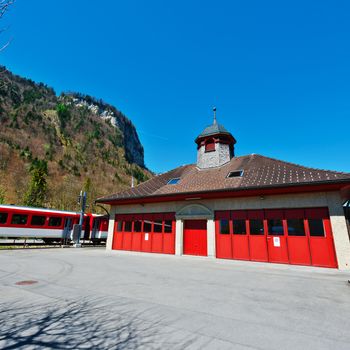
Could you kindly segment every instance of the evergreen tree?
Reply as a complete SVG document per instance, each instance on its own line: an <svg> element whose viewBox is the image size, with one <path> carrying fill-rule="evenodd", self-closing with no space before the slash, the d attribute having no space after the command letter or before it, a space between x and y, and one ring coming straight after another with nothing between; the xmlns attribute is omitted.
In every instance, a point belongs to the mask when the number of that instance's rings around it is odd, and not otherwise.
<svg viewBox="0 0 350 350"><path fill-rule="evenodd" d="M5 190L0 184L0 204L5 204Z"/></svg>
<svg viewBox="0 0 350 350"><path fill-rule="evenodd" d="M29 170L31 174L31 179L27 193L25 194L24 203L26 206L40 207L44 206L45 201L47 192L47 178L48 172L47 161L35 158L32 162L31 166Z"/></svg>

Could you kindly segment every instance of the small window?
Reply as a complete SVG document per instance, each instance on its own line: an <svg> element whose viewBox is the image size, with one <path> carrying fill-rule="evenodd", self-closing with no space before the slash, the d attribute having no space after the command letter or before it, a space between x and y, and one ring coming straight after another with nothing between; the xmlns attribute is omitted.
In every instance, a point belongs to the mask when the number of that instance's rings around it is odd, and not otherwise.
<svg viewBox="0 0 350 350"><path fill-rule="evenodd" d="M134 232L141 232L142 230L142 220L136 220L134 223Z"/></svg>
<svg viewBox="0 0 350 350"><path fill-rule="evenodd" d="M302 219L288 219L287 221L288 231L288 235L291 236L305 236L304 220Z"/></svg>
<svg viewBox="0 0 350 350"><path fill-rule="evenodd" d="M118 221L117 226L117 231L120 232L122 231L123 223L123 221Z"/></svg>
<svg viewBox="0 0 350 350"><path fill-rule="evenodd" d="M172 221L170 220L165 220L164 223L164 232L167 233L172 233Z"/></svg>
<svg viewBox="0 0 350 350"><path fill-rule="evenodd" d="M325 236L323 221L322 219L310 219L308 220L309 222L310 236L323 237Z"/></svg>
<svg viewBox="0 0 350 350"><path fill-rule="evenodd" d="M281 219L269 219L268 222L268 231L269 235L282 235L284 234L283 223Z"/></svg>
<svg viewBox="0 0 350 350"><path fill-rule="evenodd" d="M244 172L243 170L238 170L236 171L232 171L228 173L227 178L242 177Z"/></svg>
<svg viewBox="0 0 350 350"><path fill-rule="evenodd" d="M130 221L125 221L124 228L124 232L132 232L132 222Z"/></svg>
<svg viewBox="0 0 350 350"><path fill-rule="evenodd" d="M154 221L154 228L153 232L160 233L162 232L162 222L161 220L158 220Z"/></svg>
<svg viewBox="0 0 350 350"><path fill-rule="evenodd" d="M205 144L205 152L211 152L215 151L215 142L212 138L211 140L208 140Z"/></svg>
<svg viewBox="0 0 350 350"><path fill-rule="evenodd" d="M180 180L180 178L173 178L169 180L167 184L169 185L173 185L177 184Z"/></svg>
<svg viewBox="0 0 350 350"><path fill-rule="evenodd" d="M145 220L144 223L144 232L148 233L151 232L152 226L152 222L148 220Z"/></svg>
<svg viewBox="0 0 350 350"><path fill-rule="evenodd" d="M0 213L0 224L5 224L7 222L8 214L9 213Z"/></svg>
<svg viewBox="0 0 350 350"><path fill-rule="evenodd" d="M28 215L17 214L13 214L12 217L11 224L18 225L26 225L28 217Z"/></svg>
<svg viewBox="0 0 350 350"><path fill-rule="evenodd" d="M246 225L245 220L241 219L239 220L233 220L233 232L234 234L245 235L246 233Z"/></svg>
<svg viewBox="0 0 350 350"><path fill-rule="evenodd" d="M229 224L229 220L227 219L221 219L220 222L220 233L223 234L229 234L230 232Z"/></svg>
<svg viewBox="0 0 350 350"><path fill-rule="evenodd" d="M50 217L49 220L48 226L57 227L61 226L62 220L62 218L58 217Z"/></svg>
<svg viewBox="0 0 350 350"><path fill-rule="evenodd" d="M43 226L45 224L46 218L45 216L41 216L33 215L31 221L31 225L36 226Z"/></svg>
<svg viewBox="0 0 350 350"><path fill-rule="evenodd" d="M250 234L253 235L264 235L264 229L263 220L259 219L251 219L250 222Z"/></svg>

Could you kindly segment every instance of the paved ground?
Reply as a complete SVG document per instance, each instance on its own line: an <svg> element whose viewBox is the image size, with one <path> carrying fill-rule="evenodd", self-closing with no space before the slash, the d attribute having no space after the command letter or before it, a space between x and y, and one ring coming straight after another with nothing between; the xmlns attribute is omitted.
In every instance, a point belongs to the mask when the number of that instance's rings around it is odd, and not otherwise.
<svg viewBox="0 0 350 350"><path fill-rule="evenodd" d="M349 275L335 270L229 261L215 261L201 258L113 253L107 253L102 249L85 248L81 249L65 249L31 250L0 252L0 349L36 349L41 348L68 349L251 349L350 349L350 292ZM16 285L22 280L34 280L39 282L31 285Z"/></svg>

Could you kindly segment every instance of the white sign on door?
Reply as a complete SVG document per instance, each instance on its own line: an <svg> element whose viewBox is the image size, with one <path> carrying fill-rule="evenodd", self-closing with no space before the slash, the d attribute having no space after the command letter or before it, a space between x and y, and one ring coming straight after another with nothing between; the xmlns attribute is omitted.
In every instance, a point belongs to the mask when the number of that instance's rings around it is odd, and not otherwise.
<svg viewBox="0 0 350 350"><path fill-rule="evenodd" d="M145 240L148 241L149 239L149 233L145 233Z"/></svg>
<svg viewBox="0 0 350 350"><path fill-rule="evenodd" d="M274 247L280 247L280 237L273 237L273 243Z"/></svg>

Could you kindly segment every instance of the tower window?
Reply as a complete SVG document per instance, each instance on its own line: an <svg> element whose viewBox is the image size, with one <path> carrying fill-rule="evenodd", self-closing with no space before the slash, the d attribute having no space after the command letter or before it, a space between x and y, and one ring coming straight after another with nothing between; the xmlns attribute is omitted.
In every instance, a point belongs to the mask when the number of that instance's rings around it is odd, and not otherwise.
<svg viewBox="0 0 350 350"><path fill-rule="evenodd" d="M173 185L177 184L180 180L180 178L173 178L169 180L167 184L172 185Z"/></svg>
<svg viewBox="0 0 350 350"><path fill-rule="evenodd" d="M205 152L210 152L215 151L215 143L213 139L210 139L206 141L205 146Z"/></svg>
<svg viewBox="0 0 350 350"><path fill-rule="evenodd" d="M233 171L228 173L227 178L242 177L244 172L244 170L236 170L238 171Z"/></svg>

